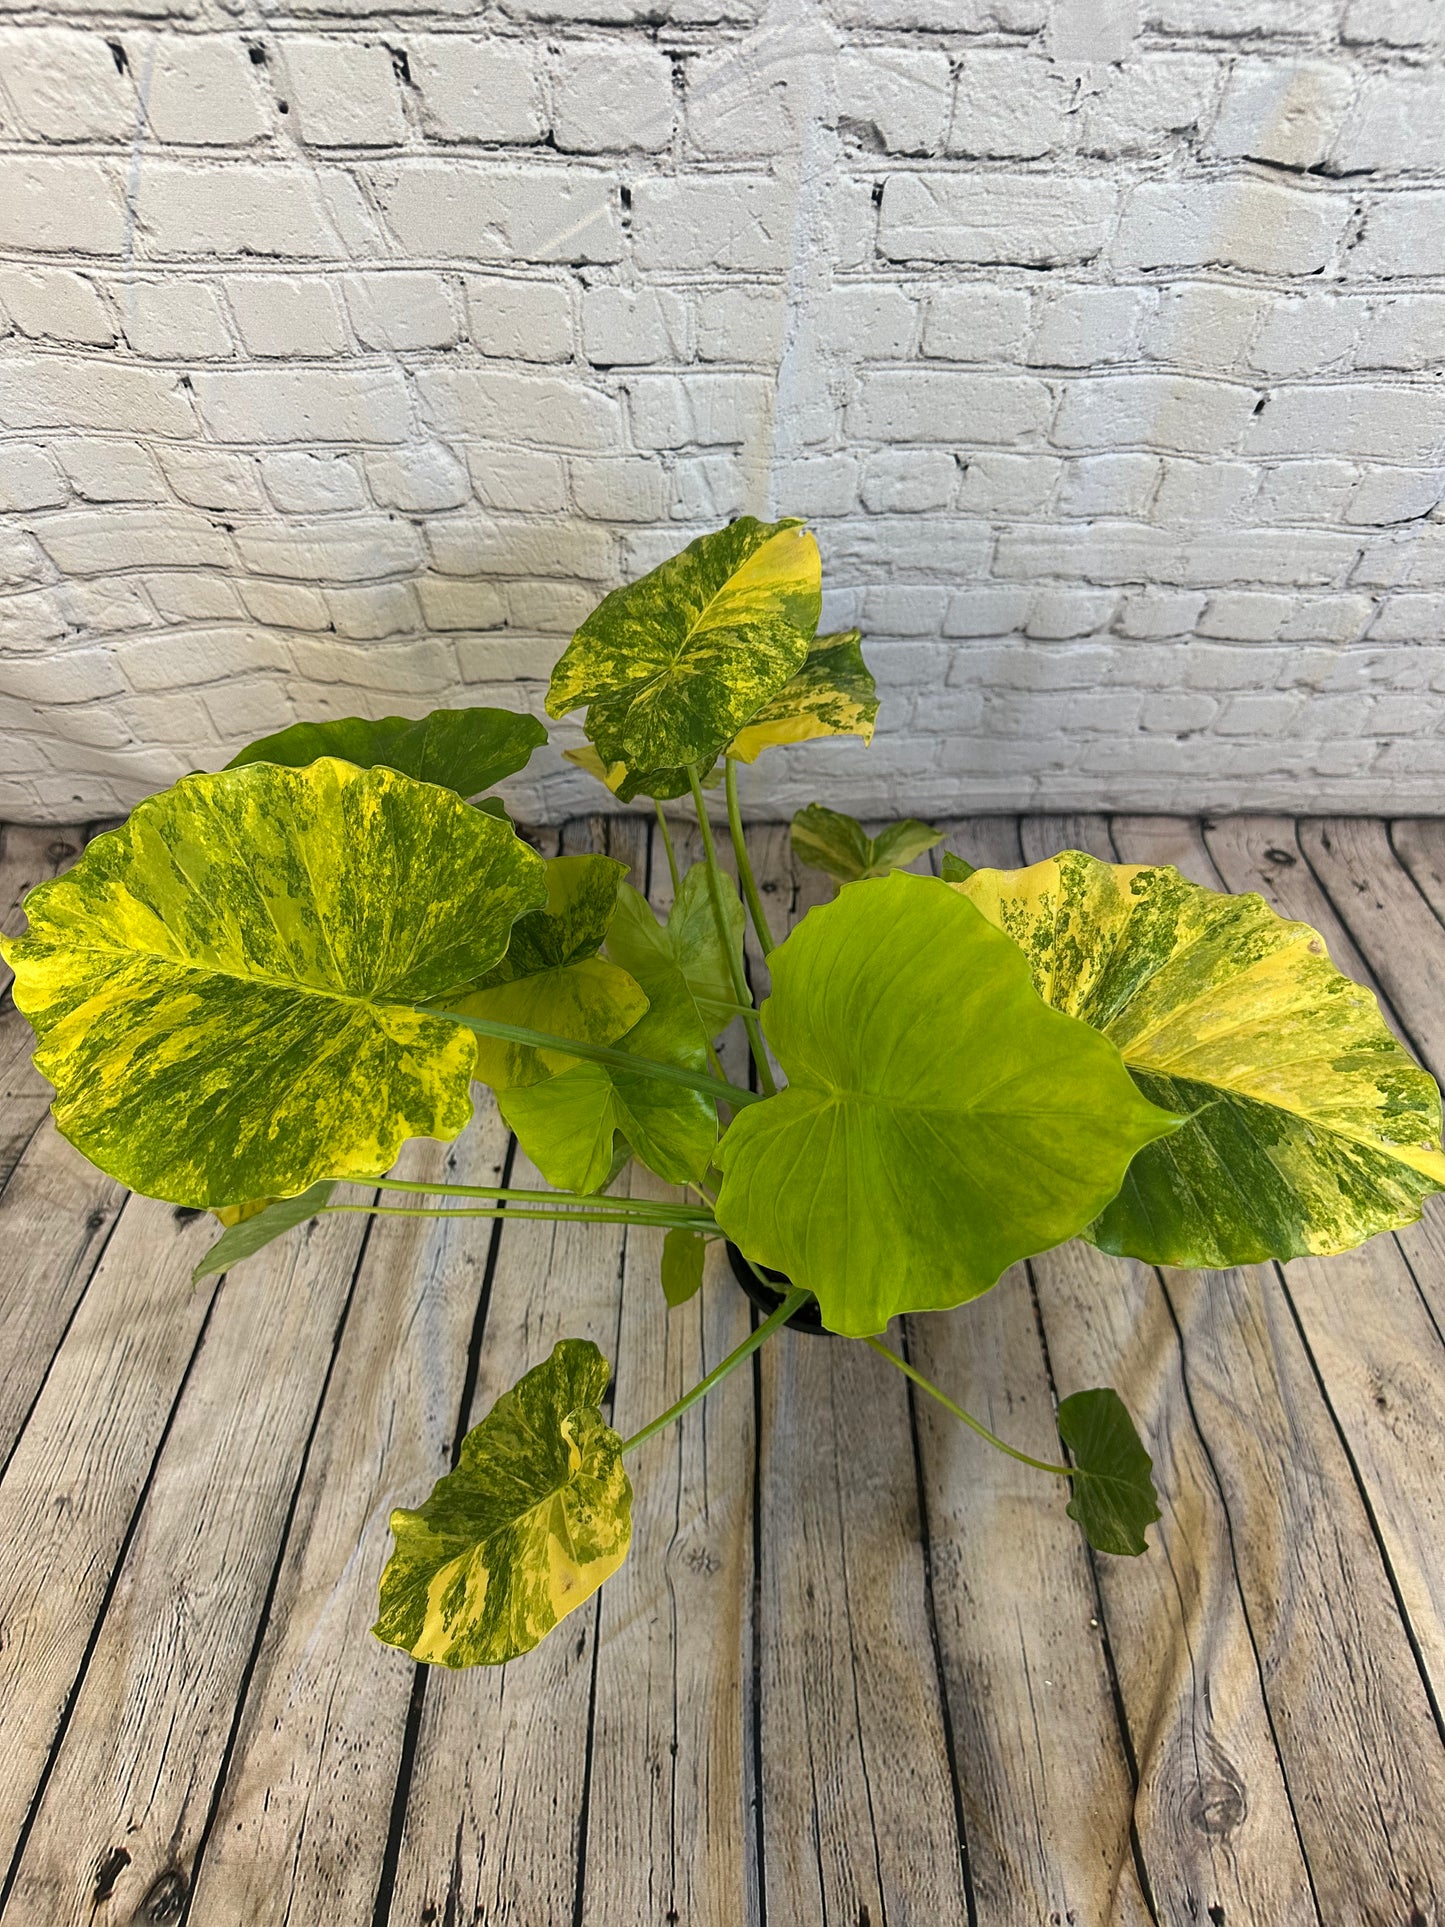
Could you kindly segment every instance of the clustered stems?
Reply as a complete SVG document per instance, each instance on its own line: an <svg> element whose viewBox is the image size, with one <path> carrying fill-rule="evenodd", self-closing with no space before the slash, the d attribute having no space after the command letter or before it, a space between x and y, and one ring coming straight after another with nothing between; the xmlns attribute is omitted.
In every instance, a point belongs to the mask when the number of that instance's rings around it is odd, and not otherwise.
<svg viewBox="0 0 1445 1927"><path fill-rule="evenodd" d="M504 1203L496 1206L432 1206L398 1207L362 1204L328 1204L318 1208L318 1214L340 1213L401 1216L412 1218L505 1218L516 1221L575 1222L674 1229L701 1230L705 1227L700 1221L634 1213L570 1208L556 1209L511 1206ZM565 1194L558 1194L565 1205Z"/></svg>
<svg viewBox="0 0 1445 1927"><path fill-rule="evenodd" d="M744 835L738 798L735 759L725 758L725 789L731 839L744 896L765 958L776 947L760 897Z"/></svg>
<svg viewBox="0 0 1445 1927"><path fill-rule="evenodd" d="M760 1025L749 991L741 954L734 944L724 911L721 873L696 765L688 768L689 785L698 819L718 935L725 954L737 1002L744 1010L744 1022L763 1095L776 1095L776 1085L767 1056Z"/></svg>
<svg viewBox="0 0 1445 1927"><path fill-rule="evenodd" d="M679 873L674 849L660 800L654 799L654 807L658 828L660 832L666 854L674 899L678 893L680 885Z"/></svg>

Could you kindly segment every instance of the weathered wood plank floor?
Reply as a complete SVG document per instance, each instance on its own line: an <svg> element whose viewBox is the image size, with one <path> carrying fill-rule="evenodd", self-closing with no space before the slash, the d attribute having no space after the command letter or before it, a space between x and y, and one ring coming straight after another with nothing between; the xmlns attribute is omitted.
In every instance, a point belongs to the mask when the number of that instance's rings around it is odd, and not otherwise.
<svg viewBox="0 0 1445 1927"><path fill-rule="evenodd" d="M987 1451L860 1346L787 1334L637 1460L634 1554L610 1585L535 1654L503 1670L457 1675L417 1668L367 1635L392 1506L420 1498L488 1403L565 1333L593 1337L616 1363L615 1423L631 1431L739 1341L750 1313L721 1268L685 1311L663 1316L656 1233L331 1217L200 1290L188 1282L211 1222L121 1193L57 1138L9 1000L0 1028L0 1853L3 1927L387 1927L736 1927L1445 1927L1445 1210L1353 1257L1227 1274L1161 1274L1073 1245L1019 1269L966 1312L915 1319L907 1338L922 1367L1027 1450L1052 1455L1054 1397L1099 1383L1120 1389L1154 1453L1164 1516L1142 1561L1092 1559L1048 1482ZM1445 822L1071 818L957 822L948 841L973 861L1014 865L1071 845L1130 860L1170 860L1204 883L1255 890L1322 929L1339 964L1377 987L1401 1036L1445 1074ZM457 1145L412 1147L413 1173L537 1182L489 1105ZM85 834L10 830L0 844L0 917L13 931L23 889L73 860ZM666 903L667 874L638 819L595 820L550 833L544 848L610 848ZM770 830L762 870L780 924L823 894Z"/></svg>

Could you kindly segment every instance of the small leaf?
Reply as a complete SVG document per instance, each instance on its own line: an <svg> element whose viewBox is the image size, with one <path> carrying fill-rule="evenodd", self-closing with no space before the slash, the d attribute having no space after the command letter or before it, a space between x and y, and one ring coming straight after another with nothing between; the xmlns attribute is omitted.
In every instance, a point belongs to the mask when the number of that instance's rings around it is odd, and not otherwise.
<svg viewBox="0 0 1445 1927"><path fill-rule="evenodd" d="M943 833L913 818L886 827L875 839L869 837L858 820L815 803L798 812L792 820L791 842L794 855L804 864L820 869L841 883L886 876L895 868L901 868L942 840Z"/></svg>
<svg viewBox="0 0 1445 1927"><path fill-rule="evenodd" d="M335 1189L335 1182L325 1178L291 1199L253 1201L254 1205L230 1208L247 1213L230 1225L195 1267L192 1274L193 1283L224 1272L315 1215L328 1203Z"/></svg>
<svg viewBox="0 0 1445 1927"><path fill-rule="evenodd" d="M1146 1527L1161 1517L1152 1478L1152 1462L1122 1401L1112 1389L1096 1389L1075 1394L1062 1401L1057 1414L1059 1431L1072 1456L1075 1468L1072 1478L1073 1495L1066 1512L1081 1524L1090 1546L1102 1553L1134 1557L1146 1551Z"/></svg>
<svg viewBox="0 0 1445 1927"><path fill-rule="evenodd" d="M562 1618L585 1602L622 1563L630 1543L632 1489L621 1459L621 1443L598 1409L608 1387L610 1367L590 1340L562 1340L547 1361L526 1374L465 1437L457 1469L442 1478L420 1509L393 1511L390 1522L396 1546L382 1576L376 1637L421 1661L456 1668L503 1662L533 1649Z"/></svg>
<svg viewBox="0 0 1445 1927"><path fill-rule="evenodd" d="M661 1284L669 1308L678 1308L697 1294L702 1285L706 1240L700 1232L678 1227L667 1231L664 1241L661 1263Z"/></svg>
<svg viewBox="0 0 1445 1927"><path fill-rule="evenodd" d="M607 938L608 954L638 982L650 998L685 1002L694 1012L699 1040L709 1043L728 1027L734 1016L734 989L727 959L718 933L705 864L696 864L685 873L665 925L661 925L645 898L625 883L619 891L616 911ZM734 943L741 946L746 916L734 882L723 872L722 893L724 916Z"/></svg>
<svg viewBox="0 0 1445 1927"><path fill-rule="evenodd" d="M872 740L878 705L875 683L862 658L860 633L855 630L816 637L801 670L757 711L727 749L730 757L752 763L764 748L801 743L823 737L857 735L866 744Z"/></svg>
<svg viewBox="0 0 1445 1927"><path fill-rule="evenodd" d="M546 906L521 918L514 928L506 955L480 983L438 999L439 1008L538 1030L581 1042L608 1046L626 1034L647 1012L649 997L625 969L597 955L612 918L627 865L597 854L553 858L546 862ZM577 1058L476 1035L476 1077L497 1091L535 1083L573 1068Z"/></svg>
<svg viewBox="0 0 1445 1927"><path fill-rule="evenodd" d="M325 757L301 769L265 763L189 778L140 804L123 825L94 839L73 869L27 896L28 934L3 946L16 971L15 1001L37 1030L36 1067L58 1087L53 1112L60 1131L99 1167L144 1194L205 1208L298 1194L319 1179L385 1172L408 1136L455 1137L471 1116L472 1033L417 1009L452 983L487 972L505 952L513 921L544 897L543 862L504 825L447 791L391 771Z"/></svg>
<svg viewBox="0 0 1445 1927"><path fill-rule="evenodd" d="M564 757L595 777L626 803L641 795L664 801L687 795L691 788L685 767L647 772L632 772L624 761L606 765L593 746L588 744L563 751ZM700 766L705 787L713 787L714 759L709 759Z"/></svg>
<svg viewBox="0 0 1445 1927"><path fill-rule="evenodd" d="M322 757L336 757L361 767L383 765L419 780L449 788L468 799L523 768L536 748L546 741L546 729L534 718L498 708L479 707L460 710L437 710L418 720L396 717L378 719L344 718L319 723L302 722L248 745L226 767L234 768L260 762L300 768Z"/></svg>
<svg viewBox="0 0 1445 1927"><path fill-rule="evenodd" d="M942 856L940 873L943 881L950 883L965 883L975 872L975 867L954 852L945 851Z"/></svg>
<svg viewBox="0 0 1445 1927"><path fill-rule="evenodd" d="M1076 1235L1115 1193L1136 1151L1178 1122L1140 1097L1116 1050L1085 1024L1063 1020L1036 995L1022 954L980 916L953 917L948 906L965 900L938 879L899 873L844 887L834 904L812 910L768 959L773 992L761 1009L763 1029L788 1080L786 1089L737 1113L713 1155L724 1176L714 1215L742 1252L815 1293L827 1328L856 1337L879 1332L898 1313L951 1307L990 1289L1007 1265Z"/></svg>
<svg viewBox="0 0 1445 1927"><path fill-rule="evenodd" d="M745 515L718 532L700 538L637 582L609 594L573 637L552 674L545 708L555 718L587 704L586 731L609 773L619 763L634 771L674 770L714 759L760 707L803 666L820 611L820 561L816 543L796 519L765 524Z"/></svg>

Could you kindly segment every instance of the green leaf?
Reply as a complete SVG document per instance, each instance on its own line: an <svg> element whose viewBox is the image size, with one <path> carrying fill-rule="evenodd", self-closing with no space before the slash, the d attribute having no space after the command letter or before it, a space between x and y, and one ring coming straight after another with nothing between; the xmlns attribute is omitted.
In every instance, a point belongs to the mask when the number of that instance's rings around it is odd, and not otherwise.
<svg viewBox="0 0 1445 1927"><path fill-rule="evenodd" d="M630 802L640 795L667 801L688 794L690 786L687 768L679 768L650 771L632 771L625 762L606 764L593 746L589 744L563 751L564 756L608 787L622 802ZM718 779L714 775L715 759L708 759L699 767L704 787L714 787Z"/></svg>
<svg viewBox="0 0 1445 1927"><path fill-rule="evenodd" d="M587 1194L602 1188L615 1173L619 1136L648 1168L672 1184L700 1180L709 1165L717 1135L716 1105L701 1093L665 1083L644 1073L589 1063L579 1063L545 1082L499 1092L499 1108L527 1154L552 1185ZM677 993L662 986L654 991L648 1013L614 1047L635 1056L705 1071L706 1059L691 1006Z"/></svg>
<svg viewBox="0 0 1445 1927"><path fill-rule="evenodd" d="M265 763L188 779L142 803L122 827L92 840L76 867L28 896L29 934L4 946L16 971L15 1000L37 1030L36 1066L58 1087L53 1110L60 1131L99 1167L142 1193L208 1208L300 1193L320 1178L383 1173L409 1135L454 1138L471 1116L472 1033L414 1008L450 984L485 973L504 953L513 921L544 897L543 862L504 825L442 789L393 772L324 758L300 770Z"/></svg>
<svg viewBox="0 0 1445 1927"><path fill-rule="evenodd" d="M791 842L794 855L803 863L821 870L841 883L886 876L892 869L904 866L942 840L943 833L914 818L886 827L876 838L870 838L856 819L815 803L798 812L792 820Z"/></svg>
<svg viewBox="0 0 1445 1927"><path fill-rule="evenodd" d="M437 710L418 720L396 717L378 719L346 718L317 723L302 722L248 745L226 767L235 768L261 762L300 768L322 757L337 757L361 767L383 765L408 776L454 790L467 799L524 768L534 749L546 741L546 729L534 718L498 708L478 707L461 710Z"/></svg>
<svg viewBox="0 0 1445 1927"><path fill-rule="evenodd" d="M625 883L618 894L616 913L607 937L608 954L642 986L649 998L692 1009L698 1040L707 1044L725 1030L736 1014L733 985L726 954L719 938L705 864L695 864L684 875L665 926L661 924L645 898ZM741 947L746 915L733 879L722 873L723 911L733 942Z"/></svg>
<svg viewBox="0 0 1445 1927"><path fill-rule="evenodd" d="M751 763L764 748L800 743L823 737L855 735L870 744L879 705L874 680L863 661L860 632L853 630L815 638L802 669L758 710L728 748L729 756Z"/></svg>
<svg viewBox="0 0 1445 1927"><path fill-rule="evenodd" d="M270 1243L311 1218L328 1203L335 1189L334 1180L321 1180L297 1196L284 1199L253 1201L255 1206L231 1207L245 1213L230 1224L193 1270L192 1279L195 1284L209 1276L221 1274Z"/></svg>
<svg viewBox="0 0 1445 1927"><path fill-rule="evenodd" d="M505 958L478 984L440 999L443 1008L597 1045L612 1045L636 1024L648 1009L649 997L625 969L597 955L609 927L628 865L597 854L553 858L546 862L547 905L518 920ZM574 1067L576 1058L476 1035L476 1077L497 1091L534 1083Z"/></svg>
<svg viewBox="0 0 1445 1927"><path fill-rule="evenodd" d="M1071 1453L1076 1468L1071 1480L1073 1495L1066 1512L1081 1524L1088 1542L1095 1551L1122 1556L1142 1554L1146 1549L1146 1527L1161 1517L1152 1478L1152 1462L1122 1401L1112 1389L1097 1389L1074 1394L1061 1402L1057 1415L1060 1434Z"/></svg>
<svg viewBox="0 0 1445 1927"><path fill-rule="evenodd" d="M796 519L765 524L745 515L717 533L704 536L633 584L610 593L577 632L553 671L545 708L555 718L587 704L586 730L605 766L624 764L636 771L673 770L714 758L763 704L803 666L820 612L821 567L816 542Z"/></svg>
<svg viewBox="0 0 1445 1927"><path fill-rule="evenodd" d="M706 1241L702 1233L679 1227L666 1232L661 1261L661 1284L669 1308L677 1308L695 1296L702 1286Z"/></svg>
<svg viewBox="0 0 1445 1927"><path fill-rule="evenodd" d="M940 875L944 881L950 883L964 883L974 874L976 868L954 852L946 851L942 854Z"/></svg>
<svg viewBox="0 0 1445 1927"><path fill-rule="evenodd" d="M762 1010L763 1027L789 1081L786 1090L735 1115L714 1156L724 1175L716 1220L747 1256L815 1292L827 1327L856 1337L876 1333L900 1312L951 1307L990 1288L1008 1264L1074 1236L1113 1197L1136 1150L1175 1124L1138 1094L1113 1047L1088 1028L1049 1009L1033 990L1022 955L965 902L940 880L900 874L845 887L834 904L813 910L769 958L773 989Z"/></svg>
<svg viewBox="0 0 1445 1927"><path fill-rule="evenodd" d="M376 1637L424 1662L456 1668L501 1663L533 1649L562 1618L585 1602L622 1563L630 1543L632 1489L621 1459L621 1443L598 1409L609 1385L610 1367L590 1340L560 1340L547 1361L527 1373L464 1438L458 1468L441 1479L420 1509L393 1511L390 1522L396 1545L382 1577Z"/></svg>
<svg viewBox="0 0 1445 1927"><path fill-rule="evenodd" d="M1077 851L1019 871L980 870L961 887L967 898L1020 945L1043 997L1112 1039L1145 1095L1189 1119L1176 1135L1141 1152L1117 1197L1087 1233L1101 1248L1158 1264L1217 1267L1341 1251L1419 1218L1422 1198L1445 1187L1439 1089L1393 1038L1371 993L1337 972L1317 931L1279 917L1258 895L1230 896L1191 883L1171 867L1109 865Z"/></svg>

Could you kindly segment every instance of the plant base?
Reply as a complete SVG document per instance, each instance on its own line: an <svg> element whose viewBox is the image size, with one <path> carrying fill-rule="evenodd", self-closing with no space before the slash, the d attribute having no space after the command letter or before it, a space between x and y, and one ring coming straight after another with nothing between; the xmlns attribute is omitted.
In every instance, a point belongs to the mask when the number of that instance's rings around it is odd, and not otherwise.
<svg viewBox="0 0 1445 1927"><path fill-rule="evenodd" d="M783 1302L791 1281L781 1272L762 1266L756 1268L782 1289L774 1289L757 1275L741 1251L729 1240L726 1247L733 1275L753 1303L766 1315L776 1312ZM834 1336L823 1323L817 1299L812 1299L786 1322L789 1329L814 1335Z"/></svg>

